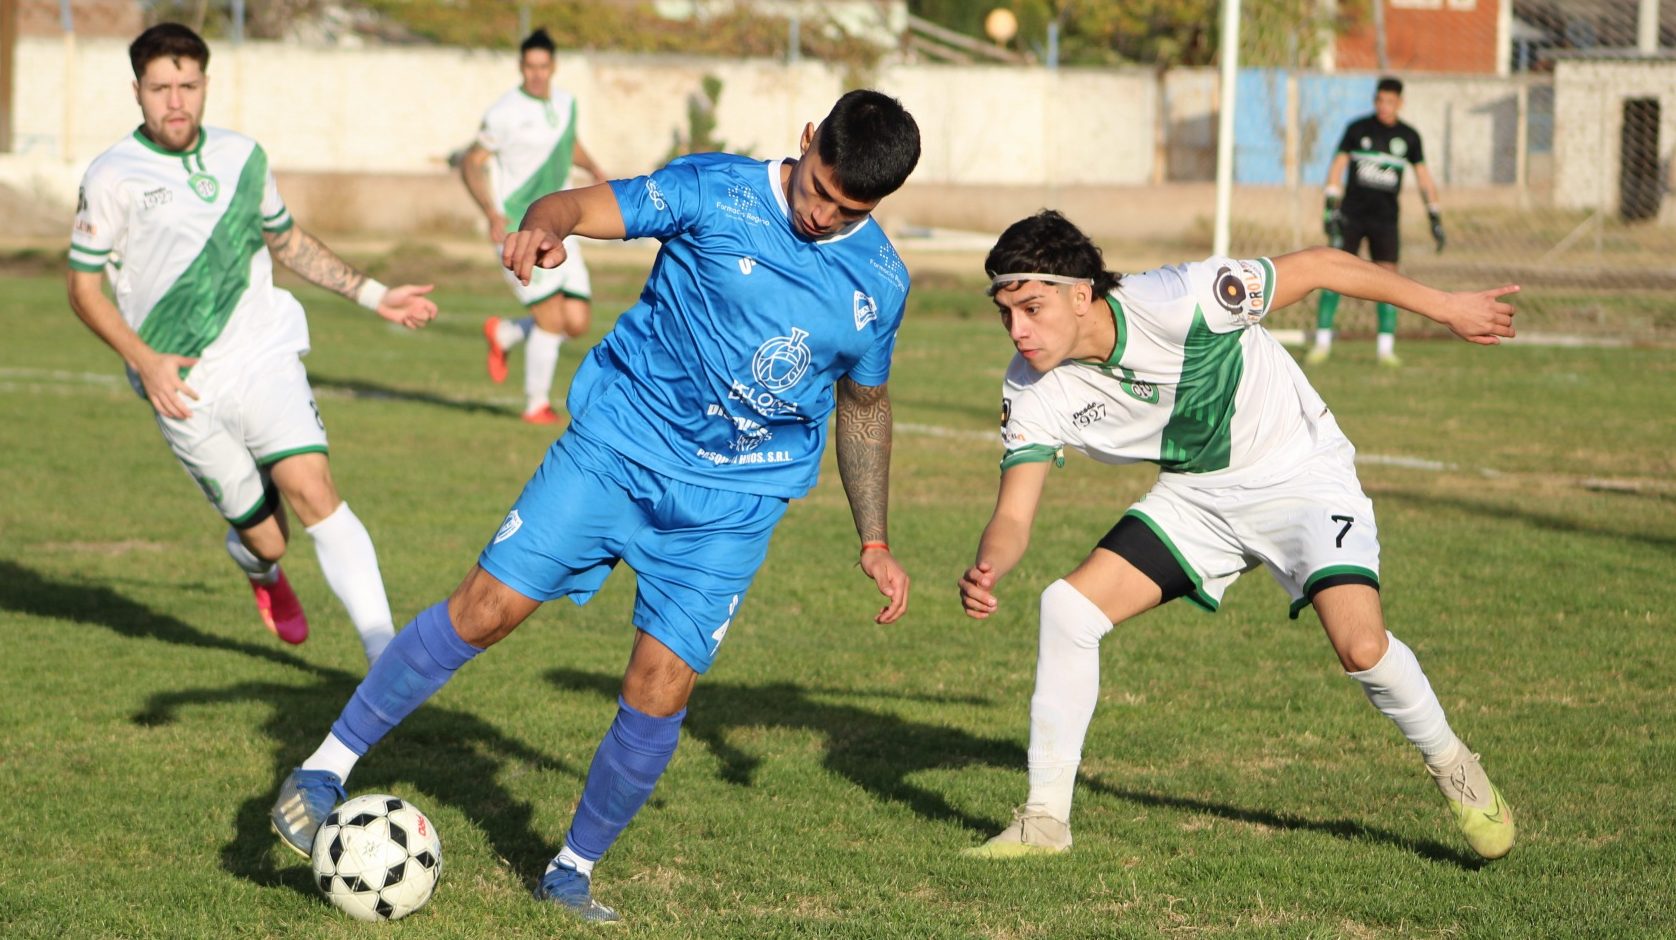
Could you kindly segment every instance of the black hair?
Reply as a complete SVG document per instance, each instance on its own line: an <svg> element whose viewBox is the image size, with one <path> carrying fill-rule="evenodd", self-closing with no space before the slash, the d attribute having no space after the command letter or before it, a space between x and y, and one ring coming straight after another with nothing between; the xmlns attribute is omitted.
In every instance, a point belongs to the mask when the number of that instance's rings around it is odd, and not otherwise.
<svg viewBox="0 0 1676 940"><path fill-rule="evenodd" d="M1090 279L1096 297L1103 296L1118 286L1122 276L1106 270L1101 249L1075 225L1057 211L1044 209L1009 226L1001 235L985 260L985 271L989 277L1015 273L1037 273Z"/></svg>
<svg viewBox="0 0 1676 940"><path fill-rule="evenodd" d="M1376 87L1376 93L1391 92L1402 96L1404 86L1402 81L1395 77L1388 76L1380 79Z"/></svg>
<svg viewBox="0 0 1676 940"><path fill-rule="evenodd" d="M820 159L832 169L834 180L844 196L863 203L877 201L897 190L916 167L920 154L920 138L917 124L897 99L875 91L862 89L848 92L838 100L817 131L817 148Z"/></svg>
<svg viewBox="0 0 1676 940"><path fill-rule="evenodd" d="M544 27L538 27L520 43L520 56L532 50L543 50L552 55L556 53L556 46L554 40Z"/></svg>
<svg viewBox="0 0 1676 940"><path fill-rule="evenodd" d="M196 32L179 23L166 22L152 26L139 35L129 47L130 62L136 79L140 79L151 61L166 57L173 60L188 59L198 62L202 70L207 70L210 54L207 44Z"/></svg>

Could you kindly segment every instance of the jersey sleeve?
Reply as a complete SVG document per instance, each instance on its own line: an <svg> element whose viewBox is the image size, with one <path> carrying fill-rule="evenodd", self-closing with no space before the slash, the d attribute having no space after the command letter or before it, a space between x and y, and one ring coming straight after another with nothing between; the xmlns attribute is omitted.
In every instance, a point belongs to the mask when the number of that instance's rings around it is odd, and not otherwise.
<svg viewBox="0 0 1676 940"><path fill-rule="evenodd" d="M492 110L482 117L475 139L476 145L491 153L497 152L501 145L501 136L494 120L494 111Z"/></svg>
<svg viewBox="0 0 1676 940"><path fill-rule="evenodd" d="M1346 126L1337 148L1337 152L1342 153L1349 154L1354 152L1356 148L1356 122L1352 122Z"/></svg>
<svg viewBox="0 0 1676 940"><path fill-rule="evenodd" d="M1408 139L1408 159L1411 165L1421 164L1425 160L1421 138L1418 132L1409 127L1407 135Z"/></svg>
<svg viewBox="0 0 1676 940"><path fill-rule="evenodd" d="M1025 375L1030 366L1015 358L1003 383L1002 393L1000 435L1004 450L1000 465L1002 472L1018 464L1053 461L1058 465L1063 465L1063 438L1055 429L1056 423L1040 395L1036 376Z"/></svg>
<svg viewBox="0 0 1676 940"><path fill-rule="evenodd" d="M96 165L87 172L80 187L68 254L69 266L75 270L88 273L100 273L111 260L113 251L118 242L127 213L122 189L114 183L109 175L100 172Z"/></svg>
<svg viewBox="0 0 1676 940"><path fill-rule="evenodd" d="M678 159L648 175L609 181L623 218L626 238L651 237L666 240L691 229L697 221L704 203L702 192L702 178L698 167L684 159Z"/></svg>
<svg viewBox="0 0 1676 940"><path fill-rule="evenodd" d="M264 232L272 234L281 233L291 228L294 222L279 192L274 174L271 169L267 170L260 210Z"/></svg>
<svg viewBox="0 0 1676 940"><path fill-rule="evenodd" d="M1240 259L1213 257L1184 267L1186 280L1209 329L1216 333L1226 333L1256 325L1267 315L1274 292L1276 270L1268 258Z"/></svg>

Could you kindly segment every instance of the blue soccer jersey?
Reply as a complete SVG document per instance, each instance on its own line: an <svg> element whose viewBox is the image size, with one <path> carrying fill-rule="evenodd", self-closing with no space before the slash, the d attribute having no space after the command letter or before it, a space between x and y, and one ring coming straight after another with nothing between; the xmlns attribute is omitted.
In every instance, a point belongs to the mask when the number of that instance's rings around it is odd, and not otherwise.
<svg viewBox="0 0 1676 940"><path fill-rule="evenodd" d="M908 274L890 242L871 217L825 240L808 240L794 233L781 181L782 160L764 162L723 153L683 157L648 176L611 182L629 237L655 237L664 242L639 300L590 352L573 381L568 401L573 428L655 471L704 486L789 499L802 496L816 481L840 376L871 387L885 383L909 288Z"/></svg>

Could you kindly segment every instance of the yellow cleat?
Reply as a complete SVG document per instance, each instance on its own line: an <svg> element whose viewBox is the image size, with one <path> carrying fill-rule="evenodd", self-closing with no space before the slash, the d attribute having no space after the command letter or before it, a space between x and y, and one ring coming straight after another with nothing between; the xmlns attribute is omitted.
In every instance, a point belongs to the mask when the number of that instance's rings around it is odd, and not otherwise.
<svg viewBox="0 0 1676 940"><path fill-rule="evenodd" d="M1304 359L1305 365L1311 366L1323 364L1329 357L1331 348L1319 345L1311 346Z"/></svg>
<svg viewBox="0 0 1676 940"><path fill-rule="evenodd" d="M1013 822L999 834L981 845L961 850L961 857L991 859L1008 859L1039 855L1053 855L1069 851L1072 841L1068 824L1053 817L1039 807L1026 805L1015 809Z"/></svg>
<svg viewBox="0 0 1676 940"><path fill-rule="evenodd" d="M1467 757L1442 767L1427 767L1448 804L1452 815L1473 850L1484 859L1498 859L1508 854L1514 845L1516 829L1512 810L1482 769L1478 755L1467 752Z"/></svg>
<svg viewBox="0 0 1676 940"><path fill-rule="evenodd" d="M1377 356L1376 362L1380 367L1388 369L1399 369L1402 365L1402 361L1394 352Z"/></svg>

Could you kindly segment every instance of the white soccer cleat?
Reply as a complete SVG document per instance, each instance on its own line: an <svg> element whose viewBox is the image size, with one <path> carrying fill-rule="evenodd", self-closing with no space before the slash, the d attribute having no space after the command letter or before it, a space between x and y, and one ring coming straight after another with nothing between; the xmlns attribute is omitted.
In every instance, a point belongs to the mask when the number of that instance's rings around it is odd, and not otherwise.
<svg viewBox="0 0 1676 940"><path fill-rule="evenodd" d="M961 855L968 858L1009 859L1037 855L1052 855L1067 852L1071 848L1072 840L1068 823L1055 818L1040 806L1028 804L1014 809L1012 823L1000 833L983 844L962 850Z"/></svg>
<svg viewBox="0 0 1676 940"><path fill-rule="evenodd" d="M1457 760L1440 766L1427 765L1427 769L1445 798L1457 825L1475 852L1485 859L1496 859L1505 856L1513 847L1516 830L1512 811L1496 788L1489 780L1481 765L1479 756L1459 745Z"/></svg>

